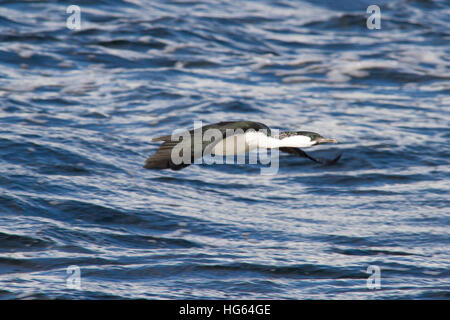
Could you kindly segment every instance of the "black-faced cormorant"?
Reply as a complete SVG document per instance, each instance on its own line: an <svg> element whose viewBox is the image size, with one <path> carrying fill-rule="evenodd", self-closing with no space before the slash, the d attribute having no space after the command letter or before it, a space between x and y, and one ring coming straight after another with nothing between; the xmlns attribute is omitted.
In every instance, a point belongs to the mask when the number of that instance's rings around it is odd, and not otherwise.
<svg viewBox="0 0 450 320"><path fill-rule="evenodd" d="M149 157L146 161L144 168L149 169L166 169L179 170L188 166L194 162L194 160L202 157L207 154L222 155L233 155L242 154L258 148L264 148L269 149L278 148L280 151L307 158L315 162L325 164L332 164L337 162L340 158L341 154L331 160L314 158L298 148L312 146L327 143L338 143L335 139L324 138L319 134L313 132L303 131L287 131L271 137L270 128L263 124L258 122L246 121L235 121L233 122L221 122L204 126L184 133L177 134L175 139L172 135L163 136L152 139L152 141L162 141L163 143L154 155ZM184 149L176 146L181 145L185 139L189 141L184 146L189 148L190 155L183 160L173 161L173 153L182 158Z"/></svg>

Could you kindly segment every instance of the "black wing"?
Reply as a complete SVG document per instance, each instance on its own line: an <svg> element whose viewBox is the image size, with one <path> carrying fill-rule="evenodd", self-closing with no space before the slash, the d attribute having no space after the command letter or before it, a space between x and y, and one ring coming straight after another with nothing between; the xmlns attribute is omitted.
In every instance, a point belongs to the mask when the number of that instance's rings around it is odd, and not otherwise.
<svg viewBox="0 0 450 320"><path fill-rule="evenodd" d="M231 122L221 122L204 126L200 128L191 130L189 132L191 139L191 152L190 163L174 164L171 157L173 148L182 141L172 141L172 136L170 135L163 136L152 139L152 141L163 141L163 143L154 155L150 156L146 161L144 168L149 169L165 169L180 170L188 166L193 163L195 159L202 157L206 147L211 147L221 140L213 141L202 141L202 147L201 154L194 154L195 149L193 136L200 131L200 135L208 129L218 129L222 134L222 139L226 137L227 129L231 129L235 130L242 129L244 132L250 129L257 130L266 130L269 135L271 130L265 125L259 122L241 121L233 121ZM182 157L182 150L179 156Z"/></svg>
<svg viewBox="0 0 450 320"><path fill-rule="evenodd" d="M183 163L179 164L175 164L172 160L171 156L173 148L180 142L178 141L165 141L160 147L157 152L147 159L144 168L149 169L165 169L180 170L190 165Z"/></svg>

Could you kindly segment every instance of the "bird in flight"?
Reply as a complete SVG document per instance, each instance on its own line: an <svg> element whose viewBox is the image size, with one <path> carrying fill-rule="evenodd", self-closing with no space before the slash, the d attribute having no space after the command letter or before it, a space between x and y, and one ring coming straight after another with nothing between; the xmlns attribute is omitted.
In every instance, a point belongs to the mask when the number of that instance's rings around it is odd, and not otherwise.
<svg viewBox="0 0 450 320"><path fill-rule="evenodd" d="M194 163L195 159L201 158L206 155L226 156L244 154L250 151L260 148L271 149L278 148L280 151L307 158L317 163L330 165L336 163L340 158L342 154L330 160L319 158L315 158L304 152L301 148L327 143L337 143L336 139L325 138L318 134L313 132L303 131L286 131L272 136L270 128L264 124L258 122L246 121L234 121L230 122L221 122L204 126L182 133L163 136L152 139L155 142L163 142L155 154L149 157L146 161L144 168L149 169L165 169L180 170Z"/></svg>

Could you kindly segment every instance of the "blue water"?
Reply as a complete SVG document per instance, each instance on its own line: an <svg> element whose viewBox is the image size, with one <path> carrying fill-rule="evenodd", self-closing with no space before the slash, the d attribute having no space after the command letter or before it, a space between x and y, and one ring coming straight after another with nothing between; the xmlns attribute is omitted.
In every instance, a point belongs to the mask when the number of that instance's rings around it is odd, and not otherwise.
<svg viewBox="0 0 450 320"><path fill-rule="evenodd" d="M235 1L104 0L98 1L0 1L0 299L87 299L110 298L189 299L207 298L284 299L450 299L450 196L450 147L450 1L388 0L299 1L289 0ZM261 165L194 165L180 171L150 171L142 168L146 158L159 148L150 138L181 128L192 128L195 120L209 123L244 119L259 121L279 130L307 130L338 139L340 143L307 149L312 156L330 158L342 152L340 163L326 167L288 154L281 156L277 175L260 175ZM381 29L368 30L366 8L373 3L381 7ZM81 30L67 29L67 6L74 4L81 7ZM379 269L380 288L368 289L369 267ZM66 269L73 265L79 268L81 285L77 290Z"/></svg>

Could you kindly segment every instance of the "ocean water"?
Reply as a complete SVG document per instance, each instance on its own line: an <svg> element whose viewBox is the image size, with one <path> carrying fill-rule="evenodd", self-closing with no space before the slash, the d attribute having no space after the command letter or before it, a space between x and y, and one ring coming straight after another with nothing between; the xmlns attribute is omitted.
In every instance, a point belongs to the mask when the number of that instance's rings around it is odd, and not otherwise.
<svg viewBox="0 0 450 320"><path fill-rule="evenodd" d="M241 1L199 0L123 0L79 1L0 1L0 299L450 299L450 196L450 147L450 2L417 0L309 1L279 0ZM194 165L180 171L153 171L142 169L145 159L159 148L150 138L193 126L195 121L210 123L233 120L255 120L281 130L307 130L338 139L340 144L319 146L306 150L313 156L328 158L344 153L338 164L326 166L287 154L280 155L280 167L275 175L261 175L261 164ZM381 11L380 29L367 29L367 6L377 4ZM67 27L69 5L80 6L81 29L72 30Z"/></svg>

